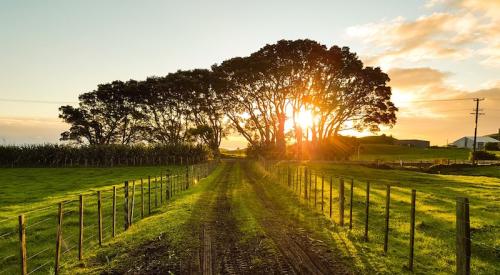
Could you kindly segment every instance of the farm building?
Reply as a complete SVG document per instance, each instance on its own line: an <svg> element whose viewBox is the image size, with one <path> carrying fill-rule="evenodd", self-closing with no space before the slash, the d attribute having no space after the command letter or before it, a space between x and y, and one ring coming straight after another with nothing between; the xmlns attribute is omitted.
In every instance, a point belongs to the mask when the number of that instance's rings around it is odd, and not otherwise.
<svg viewBox="0 0 500 275"><path fill-rule="evenodd" d="M430 142L425 140L407 139L409 140L395 140L395 144L397 145L409 147L422 148L427 148L430 146Z"/></svg>
<svg viewBox="0 0 500 275"><path fill-rule="evenodd" d="M474 137L470 136L466 137L463 137L453 142L452 145L456 146L458 148L466 148L473 149ZM483 136L485 137L477 137L476 140L476 149L480 150L484 149L485 145L488 143L500 143L500 141L497 140L488 136Z"/></svg>

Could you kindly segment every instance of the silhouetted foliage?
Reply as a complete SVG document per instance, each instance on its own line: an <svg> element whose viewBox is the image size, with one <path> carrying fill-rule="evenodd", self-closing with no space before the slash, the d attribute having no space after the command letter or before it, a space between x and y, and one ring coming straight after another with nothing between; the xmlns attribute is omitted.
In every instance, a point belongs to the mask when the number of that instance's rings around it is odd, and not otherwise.
<svg viewBox="0 0 500 275"><path fill-rule="evenodd" d="M486 150L497 151L495 150L500 150L499 144L497 143L486 143L485 148Z"/></svg>
<svg viewBox="0 0 500 275"><path fill-rule="evenodd" d="M396 139L394 137L385 135L386 134L383 134L379 136L370 136L362 137L358 138L360 144L384 144L391 145L395 144Z"/></svg>
<svg viewBox="0 0 500 275"><path fill-rule="evenodd" d="M69 131L64 132L61 139L91 144L123 144L146 143L177 144L204 144L218 156L221 139L231 130L235 130L248 141L250 154L268 152L277 157L286 157L287 140L294 139L299 142L305 137L310 137L309 152L323 158L324 152L337 153L343 157L349 150L342 153L338 144L340 133L348 129L379 131L379 125L392 126L396 121L396 108L391 101L391 89L387 84L390 78L379 68L367 67L346 47L333 46L329 48L312 40L281 40L274 44L267 45L246 57L236 57L212 66L211 70L199 69L171 73L163 77L150 77L143 81L130 80L126 82L116 81L98 86L97 90L81 95L79 107L65 106L60 107L60 117L71 125ZM297 122L299 114L305 110L311 112L313 120L306 130ZM292 131L286 132L285 123L291 119Z"/></svg>
<svg viewBox="0 0 500 275"><path fill-rule="evenodd" d="M469 158L470 159L472 160L473 154L475 160L495 160L497 159L496 154L485 151L477 151L475 152L471 152Z"/></svg>
<svg viewBox="0 0 500 275"><path fill-rule="evenodd" d="M226 81L226 86L220 92L226 103L224 105L226 113L240 134L244 136L253 147L272 144L283 150L286 144L284 126L288 114L291 113L296 139L301 139L300 132L306 136L310 130L312 146L328 142L342 131L350 129L378 131L381 124L391 126L396 122L395 112L398 110L390 100L391 90L387 84L389 77L378 68L364 67L362 62L347 47L341 48L334 46L329 49L325 46L310 40L298 40L292 41L282 40L274 44L266 46L247 57L239 57L224 61L220 66L213 66L213 70ZM309 130L298 131L297 116L302 110L310 110L316 118Z"/></svg>

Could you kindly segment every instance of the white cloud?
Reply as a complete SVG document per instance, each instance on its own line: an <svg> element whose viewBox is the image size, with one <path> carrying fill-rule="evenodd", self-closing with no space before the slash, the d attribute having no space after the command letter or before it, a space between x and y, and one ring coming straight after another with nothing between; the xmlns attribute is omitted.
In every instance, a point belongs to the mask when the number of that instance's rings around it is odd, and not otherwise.
<svg viewBox="0 0 500 275"><path fill-rule="evenodd" d="M397 17L393 19L353 26L346 29L346 34L353 39L359 39L369 48L367 55L375 57L369 62L391 68L391 64L397 64L401 61L415 62L425 60L447 59L462 60L472 57L478 57L481 64L489 66L500 66L500 1L470 1L428 1L425 7L433 7L438 4L447 6L446 11L436 12L427 15L423 15L414 20L409 20L401 17Z"/></svg>

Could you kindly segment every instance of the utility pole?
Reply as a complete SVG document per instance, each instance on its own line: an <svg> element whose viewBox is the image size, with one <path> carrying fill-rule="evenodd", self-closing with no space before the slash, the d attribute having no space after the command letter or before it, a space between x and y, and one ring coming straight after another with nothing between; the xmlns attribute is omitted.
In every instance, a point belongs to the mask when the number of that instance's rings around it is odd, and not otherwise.
<svg viewBox="0 0 500 275"><path fill-rule="evenodd" d="M476 152L477 146L476 142L477 138L477 133L478 119L479 115L483 115L485 113L479 113L480 109L479 108L479 102L485 99L483 98L475 98L473 99L476 103L475 113L470 113L475 115L475 124L474 135L473 148L472 163L473 165L476 164Z"/></svg>

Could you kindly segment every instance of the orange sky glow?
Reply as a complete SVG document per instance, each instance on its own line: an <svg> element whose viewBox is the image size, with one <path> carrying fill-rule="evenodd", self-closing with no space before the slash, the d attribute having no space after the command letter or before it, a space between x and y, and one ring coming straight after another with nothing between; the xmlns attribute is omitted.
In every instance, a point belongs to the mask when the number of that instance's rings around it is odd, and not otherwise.
<svg viewBox="0 0 500 275"><path fill-rule="evenodd" d="M280 1L258 1L235 4L231 1L216 3L153 1L130 3L108 1L91 3L85 1L30 5L19 1L3 4L0 10L0 34L6 42L0 44L0 144L12 144L58 142L60 133L69 127L58 119L58 107L69 102L75 104L79 94L95 89L98 84L115 80L142 79L154 75L165 75L178 69L207 68L228 58L248 55L266 44L282 39L310 38L326 45L349 46L367 66L378 66L389 75L393 93L392 100L398 108L396 125L391 128L382 126L382 133L404 139L429 139L433 145L442 145L474 133L473 98L484 98L480 106L479 135L498 133L500 125L500 0L357 1ZM243 137L233 133L221 142L224 148L244 148L247 143ZM304 129L315 119L309 111L303 109L297 119ZM373 133L348 130L343 135L364 136ZM293 128L290 114L285 129ZM121 9L117 14L107 11ZM338 16L330 16L333 9Z"/></svg>

